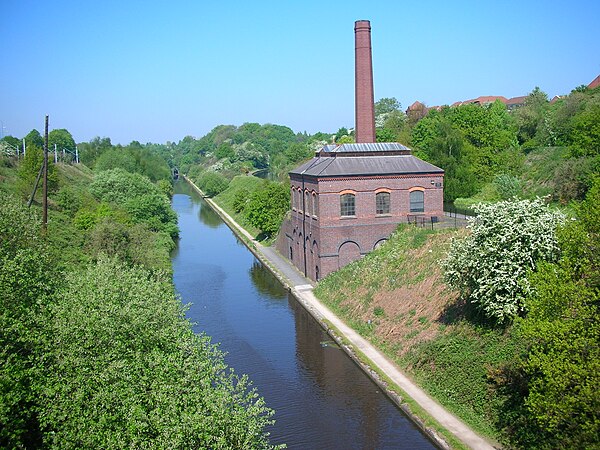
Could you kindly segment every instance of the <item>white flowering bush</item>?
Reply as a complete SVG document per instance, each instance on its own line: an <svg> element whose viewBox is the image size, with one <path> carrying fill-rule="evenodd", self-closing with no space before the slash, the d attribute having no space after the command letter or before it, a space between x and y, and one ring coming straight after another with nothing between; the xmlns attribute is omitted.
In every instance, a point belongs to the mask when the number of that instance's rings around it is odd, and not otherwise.
<svg viewBox="0 0 600 450"><path fill-rule="evenodd" d="M481 310L486 316L498 322L506 322L523 311L523 299L531 289L526 277L529 270L534 270L538 261L556 261L559 255L559 249L555 233L558 224L564 222L564 214L551 209L540 199L504 201L492 204L480 204L473 207L478 216L470 221L468 227L472 231L467 237L453 241L448 256L442 263L447 283L452 287L459 290L464 298Z"/></svg>

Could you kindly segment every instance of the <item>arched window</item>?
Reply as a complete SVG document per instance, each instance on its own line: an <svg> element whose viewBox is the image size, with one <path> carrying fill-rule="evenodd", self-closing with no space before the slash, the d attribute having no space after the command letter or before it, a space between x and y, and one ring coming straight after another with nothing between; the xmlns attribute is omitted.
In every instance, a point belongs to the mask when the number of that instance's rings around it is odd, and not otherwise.
<svg viewBox="0 0 600 450"><path fill-rule="evenodd" d="M311 207L310 203L311 197L308 190L305 190L304 194L305 200L305 211L306 215L309 215L312 208Z"/></svg>
<svg viewBox="0 0 600 450"><path fill-rule="evenodd" d="M386 192L380 192L376 194L376 214L380 215L385 214L390 214L390 193Z"/></svg>
<svg viewBox="0 0 600 450"><path fill-rule="evenodd" d="M355 216L355 195L353 194L348 193L340 195L340 212L341 216Z"/></svg>
<svg viewBox="0 0 600 450"><path fill-rule="evenodd" d="M296 210L297 203L296 202L296 190L293 186L291 189L291 201L292 205L291 205L293 210Z"/></svg>
<svg viewBox="0 0 600 450"><path fill-rule="evenodd" d="M424 192L420 190L415 190L410 192L410 212L424 212Z"/></svg>
<svg viewBox="0 0 600 450"><path fill-rule="evenodd" d="M316 217L317 215L318 217L318 197L316 193L314 191L312 194L312 215Z"/></svg>

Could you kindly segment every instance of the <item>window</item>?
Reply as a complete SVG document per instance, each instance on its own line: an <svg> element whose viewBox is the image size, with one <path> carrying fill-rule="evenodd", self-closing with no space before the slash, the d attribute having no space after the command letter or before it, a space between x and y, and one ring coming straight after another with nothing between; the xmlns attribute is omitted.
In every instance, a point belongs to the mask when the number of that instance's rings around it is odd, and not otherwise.
<svg viewBox="0 0 600 450"><path fill-rule="evenodd" d="M295 188L292 187L291 192L291 197L292 209L295 210L296 208L296 192Z"/></svg>
<svg viewBox="0 0 600 450"><path fill-rule="evenodd" d="M379 215L386 214L390 214L390 193L386 192L380 192L376 194L376 214Z"/></svg>
<svg viewBox="0 0 600 450"><path fill-rule="evenodd" d="M410 212L424 212L424 192L419 190L415 190L410 192Z"/></svg>
<svg viewBox="0 0 600 450"><path fill-rule="evenodd" d="M314 216L318 216L318 198L317 196L313 191L312 198L313 196L312 201L313 201L312 206L312 215Z"/></svg>
<svg viewBox="0 0 600 450"><path fill-rule="evenodd" d="M355 194L342 194L340 197L340 212L341 216L355 216Z"/></svg>
<svg viewBox="0 0 600 450"><path fill-rule="evenodd" d="M311 197L310 199L309 191L307 189L304 193L305 199L305 214L308 215L309 215L311 210L310 201Z"/></svg>

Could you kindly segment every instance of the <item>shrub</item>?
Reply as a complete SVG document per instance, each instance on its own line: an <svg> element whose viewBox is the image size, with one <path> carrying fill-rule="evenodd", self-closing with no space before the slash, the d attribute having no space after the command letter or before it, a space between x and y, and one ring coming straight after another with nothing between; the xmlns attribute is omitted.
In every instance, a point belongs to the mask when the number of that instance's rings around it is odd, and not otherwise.
<svg viewBox="0 0 600 450"><path fill-rule="evenodd" d="M204 336L194 334L185 316L181 303L174 294L169 277L102 258L98 263L77 274L71 274L52 311L53 321L48 324L48 331L53 338L49 345L47 377L39 407L41 425L47 430L45 444L51 448L270 448L264 428L271 423L272 412L254 390L250 389L246 378L236 376L224 363L222 353Z"/></svg>
<svg viewBox="0 0 600 450"><path fill-rule="evenodd" d="M235 212L239 213L243 211L245 207L249 200L249 191L246 189L241 189L235 193L233 201L232 206Z"/></svg>
<svg viewBox="0 0 600 450"><path fill-rule="evenodd" d="M538 261L555 261L559 254L555 232L557 225L563 221L564 217L561 213L550 210L539 198L535 200L504 201L493 204L479 204L474 207L478 217L469 223L471 234L464 239L453 241L448 257L442 263L445 273L445 279L451 287L458 289L465 298L483 312L487 317L499 322L507 321L523 311L523 299L530 289L526 276L529 270L534 270Z"/></svg>
<svg viewBox="0 0 600 450"><path fill-rule="evenodd" d="M246 208L246 214L249 222L254 226L268 235L273 235L278 232L283 218L289 209L290 203L290 192L282 183L270 182L263 188L252 194Z"/></svg>
<svg viewBox="0 0 600 450"><path fill-rule="evenodd" d="M147 194L162 194L160 188L151 182L150 179L142 175L134 173L130 173L122 169L116 169L103 171L96 175L94 180L90 186L90 192L97 200L117 203L122 204L131 198Z"/></svg>
<svg viewBox="0 0 600 450"><path fill-rule="evenodd" d="M215 172L203 172L198 181L199 186L205 194L211 197L214 196L227 189L228 183L227 179L223 176Z"/></svg>

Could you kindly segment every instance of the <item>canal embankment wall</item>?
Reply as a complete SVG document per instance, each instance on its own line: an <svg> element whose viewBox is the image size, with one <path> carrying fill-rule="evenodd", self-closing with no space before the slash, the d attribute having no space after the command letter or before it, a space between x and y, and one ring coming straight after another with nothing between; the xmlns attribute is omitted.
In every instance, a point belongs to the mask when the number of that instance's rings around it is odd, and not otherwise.
<svg viewBox="0 0 600 450"><path fill-rule="evenodd" d="M328 334L349 356L388 396L409 418L427 434L438 447L445 449L451 448L447 441L432 427L426 425L423 419L413 411L407 402L408 398L465 446L474 449L494 449L493 445L473 431L463 422L444 408L415 384L381 352L346 324L316 298L313 292L313 284L300 273L295 266L288 261L272 247L263 246L212 199L208 198L191 180L184 176L185 180L195 189L261 263L266 266ZM395 391L394 384L403 394Z"/></svg>

